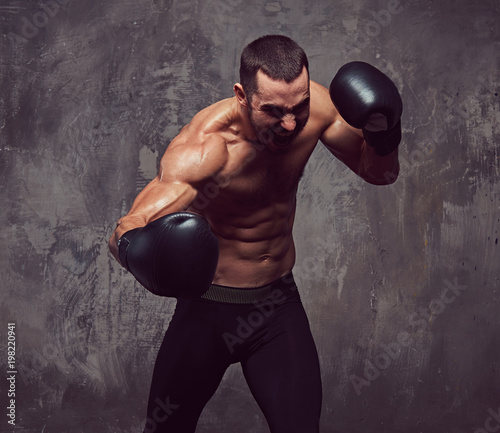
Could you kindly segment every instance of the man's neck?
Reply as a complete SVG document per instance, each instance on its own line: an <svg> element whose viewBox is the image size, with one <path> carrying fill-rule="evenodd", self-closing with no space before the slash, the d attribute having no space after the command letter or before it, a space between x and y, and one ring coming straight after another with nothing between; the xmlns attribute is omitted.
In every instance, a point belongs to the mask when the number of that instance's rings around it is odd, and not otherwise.
<svg viewBox="0 0 500 433"><path fill-rule="evenodd" d="M242 138L248 142L257 143L258 139L257 134L251 124L249 115L248 108L243 106L239 104L235 98L236 109L237 113L237 118L240 125L241 129Z"/></svg>

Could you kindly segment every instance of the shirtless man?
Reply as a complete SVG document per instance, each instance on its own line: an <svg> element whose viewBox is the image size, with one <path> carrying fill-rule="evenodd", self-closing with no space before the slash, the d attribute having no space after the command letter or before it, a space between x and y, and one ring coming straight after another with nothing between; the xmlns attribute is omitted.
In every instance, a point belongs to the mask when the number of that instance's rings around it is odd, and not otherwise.
<svg viewBox="0 0 500 433"><path fill-rule="evenodd" d="M319 433L321 386L317 352L292 274L295 258L295 248L292 234L298 184L309 157L320 139L331 153L367 182L382 185L395 182L399 170L397 147L401 137L400 118L402 106L397 89L388 78L369 64L354 62L341 68L328 89L309 79L307 56L296 43L284 36L265 36L249 44L242 53L239 83L234 85L234 97L220 101L199 112L169 145L161 161L158 175L137 197L129 213L120 220L109 243L112 254L144 285L155 294L177 297L177 306L159 352L153 375L145 432L193 433L202 410L217 388L228 366L239 361L251 391L266 417L272 433Z"/></svg>

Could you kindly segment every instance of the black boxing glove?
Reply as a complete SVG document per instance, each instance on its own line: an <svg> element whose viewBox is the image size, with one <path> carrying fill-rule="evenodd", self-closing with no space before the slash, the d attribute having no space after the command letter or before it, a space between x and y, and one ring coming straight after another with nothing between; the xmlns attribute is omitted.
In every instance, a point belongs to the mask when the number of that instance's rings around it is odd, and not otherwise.
<svg viewBox="0 0 500 433"><path fill-rule="evenodd" d="M340 114L349 125L362 130L366 142L373 147L378 155L383 156L390 154L397 148L401 140L401 124L400 119L402 112L402 102L401 97L395 85L386 75L370 64L363 62L351 62L341 67L332 81L329 89L331 99Z"/></svg>
<svg viewBox="0 0 500 433"><path fill-rule="evenodd" d="M127 231L118 242L118 248L120 263L147 289L158 296L181 297L199 297L204 294L213 280L218 261L219 249L218 241L212 232L207 221L199 215L187 212L179 212L162 217L148 224L144 227Z"/></svg>

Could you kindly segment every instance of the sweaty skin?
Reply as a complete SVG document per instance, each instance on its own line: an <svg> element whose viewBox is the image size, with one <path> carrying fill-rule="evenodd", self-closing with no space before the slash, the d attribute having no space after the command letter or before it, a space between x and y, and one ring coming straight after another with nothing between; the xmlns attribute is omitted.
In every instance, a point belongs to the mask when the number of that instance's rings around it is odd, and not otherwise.
<svg viewBox="0 0 500 433"><path fill-rule="evenodd" d="M358 175L370 183L379 185L391 183L397 178L399 168L397 150L385 157L378 156L364 141L361 131L350 126L342 119L334 107L326 88L310 80L305 69L303 73L291 83L273 80L259 71L257 78L258 89L249 102L241 85L234 84L235 96L216 103L199 112L170 144L162 158L158 175L136 198L129 213L120 220L109 242L110 250L118 260L117 241L126 231L142 226L164 215L185 210L200 214L207 219L220 244L220 253L214 283L235 287L255 287L264 285L288 273L295 263L295 248L292 233L296 207L296 195L299 181L309 158L319 140L339 159Z"/></svg>

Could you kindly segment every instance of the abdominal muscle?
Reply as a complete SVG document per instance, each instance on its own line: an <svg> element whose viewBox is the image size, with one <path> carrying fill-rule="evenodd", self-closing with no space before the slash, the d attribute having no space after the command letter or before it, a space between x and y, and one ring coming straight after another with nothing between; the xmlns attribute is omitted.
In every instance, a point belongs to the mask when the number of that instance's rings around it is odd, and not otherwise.
<svg viewBox="0 0 500 433"><path fill-rule="evenodd" d="M274 203L263 208L256 209L245 215L250 209L241 209L236 212L224 212L224 207L219 206L217 210L209 209L204 214L219 242L219 262L213 282L220 285L242 288L251 288L265 285L285 275L292 270L295 260L295 248L292 233L293 223L295 212L295 198L284 202Z"/></svg>

